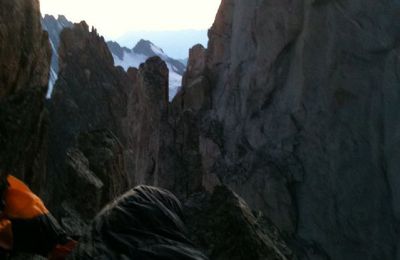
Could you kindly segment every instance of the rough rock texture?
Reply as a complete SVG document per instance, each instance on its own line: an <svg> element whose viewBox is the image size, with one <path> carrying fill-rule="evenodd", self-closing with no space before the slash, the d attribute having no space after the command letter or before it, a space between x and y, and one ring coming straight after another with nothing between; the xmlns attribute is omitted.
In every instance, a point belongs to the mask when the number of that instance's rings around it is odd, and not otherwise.
<svg viewBox="0 0 400 260"><path fill-rule="evenodd" d="M1 51L1 81L3 86L0 93L0 97L5 97L25 89L35 87L37 88L45 86L48 76L49 45L48 41L47 34L43 32L40 22L40 11L38 1L17 1L16 3L5 0L1 2L1 36L2 40Z"/></svg>
<svg viewBox="0 0 400 260"><path fill-rule="evenodd" d="M206 51L204 47L200 45L195 45L189 52L188 66L182 81L183 86L170 105L170 112L169 121L173 128L174 132L174 137L173 142L176 155L180 162L178 170L178 178L180 181L174 191L187 197L193 193L214 186L208 184L219 184L218 180L209 176L206 172L205 166L200 147L201 119L206 111L211 108L211 92L210 83L208 77L205 73L206 69Z"/></svg>
<svg viewBox="0 0 400 260"><path fill-rule="evenodd" d="M201 183L202 174L201 165L201 158L198 149L198 123L197 119L192 112L188 111L183 112L179 105L170 106L168 99L168 70L164 62L158 57L152 57L140 66L137 76L134 93L135 98L134 111L135 123L133 127L132 135L135 141L133 147L134 162L135 184L141 184L154 185L168 189L174 192L179 198L184 198L195 192L202 190Z"/></svg>
<svg viewBox="0 0 400 260"><path fill-rule="evenodd" d="M47 113L44 108L44 103L49 72L51 51L47 33L43 32L40 22L40 13L39 2L35 0L17 0L13 1L1 0L0 5L0 137L0 181L2 190L6 174L11 173L24 180L36 193L41 194L45 193L44 184L47 179L46 173L47 141ZM23 256L15 256L11 259L39 259L39 257Z"/></svg>
<svg viewBox="0 0 400 260"><path fill-rule="evenodd" d="M398 75L400 27L399 5L392 1L279 1L267 0L259 1L223 0L214 24L209 33L206 74L212 83L212 109L201 118L200 150L208 152L202 156L207 175L213 176L242 196L252 209L260 210L281 230L293 238L292 245L300 259L400 259L398 226L400 214L398 142L399 114Z"/></svg>
<svg viewBox="0 0 400 260"><path fill-rule="evenodd" d="M222 186L217 186L212 194L206 193L201 193L193 195L185 204L184 211L187 226L194 242L203 248L207 252L211 259L219 260L226 259L256 259L281 260L292 259L292 252L286 245L273 226L264 226L264 222L261 216L256 217L246 203L239 197L226 187Z"/></svg>
<svg viewBox="0 0 400 260"><path fill-rule="evenodd" d="M168 92L168 69L164 61L157 57L150 58L139 67L134 92L134 113L135 121L132 134L134 138L133 160L135 177L134 184L141 184L154 185L168 189L175 192L181 197L187 194L187 188L189 180L184 174L183 158L181 158L176 148L176 135L169 111Z"/></svg>
<svg viewBox="0 0 400 260"><path fill-rule="evenodd" d="M99 36L94 29L90 33L87 24L83 22L70 29L66 29L62 32L60 40L59 59L60 71L53 95L49 105L50 113L50 123L49 170L55 177L49 186L54 188L51 204L58 210L58 215L67 218L75 216L75 212L79 212L84 220L88 221L109 201L126 190L129 186L128 169L125 161L130 152L130 132L128 128L132 119L128 111L133 84L128 75L122 69L113 67L113 59L103 38ZM71 187L75 187L76 192L71 192Z"/></svg>
<svg viewBox="0 0 400 260"><path fill-rule="evenodd" d="M125 170L124 149L118 138L109 130L98 130L87 133L81 133L78 139L78 146L79 148L88 160L90 170L93 171L107 189L103 191L101 203L104 205L109 202L110 198L115 198L128 188L127 177Z"/></svg>
<svg viewBox="0 0 400 260"><path fill-rule="evenodd" d="M106 200L123 191L127 172L133 172L129 179L131 184L150 184L166 187L184 198L204 189L212 192L218 184L224 184L244 199L252 209L262 212L290 242L290 247L299 259L328 259L341 260L364 259L400 259L399 244L400 193L399 162L399 73L400 6L394 1L355 0L351 1L290 0L223 0L214 24L209 33L210 41L206 51L198 45L193 49L182 89L171 105L168 104L168 70L160 58L152 58L137 70L131 69L126 73L114 67L112 58L103 39L83 23L65 31L62 36L60 55L60 74L51 108L49 168L54 177L48 179L48 187L55 187L54 191L48 193L64 225L72 228L76 235ZM43 99L48 78L49 48L46 35L40 29L38 2L20 1L9 2L0 0L0 83L0 146L0 167L10 169L38 190L45 179L43 165L45 122ZM291 256L283 247L276 247L271 232L262 230L260 221L237 196L225 189L216 188L215 194L205 200L205 210L198 212L202 219L192 225L197 242L216 258L227 259L243 255L241 245L259 245L251 252L255 258ZM236 241L224 236L226 230L233 231L241 246L232 246ZM68 193L60 184L78 187ZM198 230L210 230L204 234Z"/></svg>
<svg viewBox="0 0 400 260"><path fill-rule="evenodd" d="M206 58L207 50L200 44L193 46L189 51L189 57L186 70L182 81L182 85L186 86L192 83L195 79L203 74L206 68Z"/></svg>
<svg viewBox="0 0 400 260"><path fill-rule="evenodd" d="M28 182L36 192L40 192L45 179L46 172L45 167L45 151L46 147L45 140L47 115L44 110L44 97L46 92L50 59L50 47L47 35L42 29L40 22L40 11L38 1L17 0L15 1L1 0L0 5L0 121L0 175L5 175L3 171L12 173Z"/></svg>
<svg viewBox="0 0 400 260"><path fill-rule="evenodd" d="M67 152L65 176L65 184L66 188L65 193L69 194L64 202L64 206L69 209L73 208L80 213L84 220L90 220L107 203L128 189L128 184L125 169L123 148L111 131L107 130L98 130L88 133L81 133L78 138L78 143L76 148L69 148ZM74 217L74 213L70 216L62 218L62 221L69 221L70 217ZM70 193L70 186L80 192Z"/></svg>
<svg viewBox="0 0 400 260"><path fill-rule="evenodd" d="M182 80L182 89L178 94L174 102L175 106L179 106L179 109L184 111L187 110L193 110L195 113L202 109L209 109L211 106L211 89L209 79L206 75L206 50L201 44L196 45L189 50L189 58L187 68Z"/></svg>
<svg viewBox="0 0 400 260"><path fill-rule="evenodd" d="M49 90L46 97L50 97L52 92L53 87L57 79L58 75L59 68L58 63L58 50L60 43L60 35L61 31L65 28L71 28L74 24L68 20L65 16L59 15L56 19L54 16L46 14L42 19L41 22L44 30L48 32L49 38L51 45L52 52L50 72L49 85Z"/></svg>
<svg viewBox="0 0 400 260"><path fill-rule="evenodd" d="M137 123L133 130L133 135L135 139L134 145L135 149L134 153L135 159L135 183L146 183L156 185L160 182L159 178L161 169L159 163L161 150L165 147L165 142L168 137L164 139L164 135L168 135L167 131L168 125L168 69L163 61L158 57L153 57L140 66L137 76L137 83L135 86L136 103L135 104L135 116Z"/></svg>

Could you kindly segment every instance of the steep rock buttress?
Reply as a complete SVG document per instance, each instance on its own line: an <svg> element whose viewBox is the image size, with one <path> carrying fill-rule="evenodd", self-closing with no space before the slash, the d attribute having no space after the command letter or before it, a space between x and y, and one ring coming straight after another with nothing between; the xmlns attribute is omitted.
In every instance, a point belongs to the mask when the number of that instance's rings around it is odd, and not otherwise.
<svg viewBox="0 0 400 260"><path fill-rule="evenodd" d="M74 213L79 212L82 218L88 221L108 202L128 189L129 185L128 168L126 158L130 153L130 131L128 127L132 119L129 115L128 109L133 85L129 75L120 68L114 67L113 59L103 38L99 36L95 30L90 31L86 23L82 22L62 31L60 38L59 61L59 75L54 88L54 92L49 103L50 118L49 155L49 171L54 177L48 188L53 190L53 204L58 210L58 215L64 217L66 222L80 218ZM78 191L71 193L71 186Z"/></svg>
<svg viewBox="0 0 400 260"><path fill-rule="evenodd" d="M399 116L398 73L400 28L398 15L400 8L396 2L360 1L257 1L223 0L213 26L209 32L210 39L207 52L207 64L204 74L211 82L211 109L200 117L200 147L208 153L202 155L203 161L207 163L206 174L228 186L245 199L253 209L260 210L291 238L293 247L300 259L396 259L400 258L398 240L399 208L398 141Z"/></svg>
<svg viewBox="0 0 400 260"><path fill-rule="evenodd" d="M50 58L51 53L47 33L43 32L40 22L40 10L38 1L15 0L15 1L1 0L0 5L0 121L0 175L4 176L10 172L29 183L36 192L42 193L46 177L46 151L47 115L44 109L44 99L47 88Z"/></svg>

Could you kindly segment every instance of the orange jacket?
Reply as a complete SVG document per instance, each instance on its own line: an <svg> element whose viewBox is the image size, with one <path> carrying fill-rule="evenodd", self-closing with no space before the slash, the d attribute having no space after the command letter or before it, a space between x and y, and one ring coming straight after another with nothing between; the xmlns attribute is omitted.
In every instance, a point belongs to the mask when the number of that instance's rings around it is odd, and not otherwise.
<svg viewBox="0 0 400 260"><path fill-rule="evenodd" d="M41 199L32 192L22 181L11 175L7 176L8 186L3 195L4 204L5 206L3 211L0 215L0 248L6 251L20 251L40 254L45 256L49 256L49 259L58 260L62 260L72 251L77 242L67 238L64 232L45 206Z"/></svg>

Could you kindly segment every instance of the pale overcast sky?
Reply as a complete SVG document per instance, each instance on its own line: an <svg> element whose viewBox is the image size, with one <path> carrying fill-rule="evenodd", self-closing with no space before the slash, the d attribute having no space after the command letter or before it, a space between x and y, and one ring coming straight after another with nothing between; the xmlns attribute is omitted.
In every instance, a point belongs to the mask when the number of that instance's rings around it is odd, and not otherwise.
<svg viewBox="0 0 400 260"><path fill-rule="evenodd" d="M111 0L40 0L42 14L50 14L55 15L62 14L74 22L86 20L88 24L96 27L100 33L108 38L116 38L127 32L132 31L155 30L155 31L170 30L195 29L208 29L212 25L219 5L222 0Z"/></svg>

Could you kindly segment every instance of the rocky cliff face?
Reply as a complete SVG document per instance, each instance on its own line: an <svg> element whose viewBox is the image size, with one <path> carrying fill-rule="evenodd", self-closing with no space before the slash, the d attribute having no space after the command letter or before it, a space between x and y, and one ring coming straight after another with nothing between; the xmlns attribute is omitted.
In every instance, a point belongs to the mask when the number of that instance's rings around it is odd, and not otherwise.
<svg viewBox="0 0 400 260"><path fill-rule="evenodd" d="M214 176L242 196L252 208L263 212L283 231L293 238L293 246L301 259L399 259L398 253L399 195L397 171L400 165L396 145L398 141L398 75L399 7L395 2L359 1L256 1L224 0L209 34L210 39L206 57L207 61L205 76L210 79L212 88L212 107L200 120L205 127L200 131L199 146L207 152L202 155L204 165L208 165L206 174Z"/></svg>
<svg viewBox="0 0 400 260"><path fill-rule="evenodd" d="M67 223L77 219L74 213L78 212L81 218L88 221L109 201L129 188L128 165L125 161L131 152L131 140L129 127L133 119L128 112L133 85L128 75L120 68L114 68L113 59L103 38L99 36L95 30L89 31L87 24L83 22L70 29L66 29L62 32L60 40L59 59L60 71L53 95L49 105L50 119L49 170L55 177L48 187L55 187L52 204L59 210L58 214L65 217L61 220ZM78 189L80 193L71 193L70 186ZM83 207L84 211L79 210Z"/></svg>
<svg viewBox="0 0 400 260"><path fill-rule="evenodd" d="M116 197L127 185L148 184L166 188L175 192L182 200L189 198L187 210L188 219L193 227L190 235L216 259L230 259L238 254L239 259L273 257L270 259L287 259L291 254L284 245L277 231L265 230L266 225L262 225L259 217L254 216L249 207L235 194L225 187L214 193L212 188L220 182L215 178L208 178L202 166L202 154L199 137L201 131L200 118L211 107L209 81L203 74L206 70L206 50L201 45L193 48L188 70L185 77L187 87L183 88L178 98L181 102L170 105L168 101L168 69L164 61L157 57L150 58L137 69L131 67L126 74L119 68L113 67L110 53L105 46L104 41L95 31L89 32L86 24L82 23L62 32L61 38L60 59L60 73L50 105L50 160L49 169L56 177L53 186L58 188L54 193L53 208L70 234L82 235L82 229L106 202ZM233 227L243 239L233 245L229 242L231 237L227 231ZM220 211L214 212L222 202L231 202ZM201 100L196 99L197 93L203 93ZM248 253L247 247L254 249L253 255ZM246 242L246 248L235 246ZM80 192L70 192L72 187ZM219 230L214 229L226 222ZM201 192L207 188L209 192Z"/></svg>
<svg viewBox="0 0 400 260"><path fill-rule="evenodd" d="M15 1L1 0L0 5L0 121L0 174L2 175L6 172L10 172L25 180L33 187L35 191L40 192L42 185L45 181L45 173L46 125L47 118L44 108L44 99L47 88L48 75L50 59L50 48L47 35L42 29L40 22L40 11L38 1L29 1L19 0Z"/></svg>
<svg viewBox="0 0 400 260"><path fill-rule="evenodd" d="M184 208L184 213L189 233L193 241L205 251L210 258L215 260L234 259L238 260L245 259L256 259L281 260L296 259L292 251L287 246L279 234L279 230L270 223L260 214L254 215L252 211L245 201L226 187L217 185L212 193L198 193L190 197L186 202Z"/></svg>
<svg viewBox="0 0 400 260"><path fill-rule="evenodd" d="M60 37L61 31L65 28L71 28L74 24L68 20L64 15L60 15L56 18L51 15L46 15L42 18L41 22L44 30L48 32L50 42L52 51L51 65L50 69L49 88L47 95L48 99L50 97L55 83L57 79L58 75L59 68L58 63L58 50L60 42Z"/></svg>
<svg viewBox="0 0 400 260"><path fill-rule="evenodd" d="M52 98L49 102L50 124L49 170L55 177L49 187L55 187L52 204L64 223L78 222L83 219L87 221L107 202L129 187L139 184L155 185L175 191L181 197L187 197L193 192L201 190L201 174L198 173L200 156L198 152L194 154L187 154L197 143L197 132L192 132L194 119L187 112L181 117L180 110L172 112L168 101L169 91L169 72L166 63L159 57L151 58L137 68L129 68L126 74L121 67L114 67L112 54L102 38L93 29L90 33L84 22L62 32L59 53L60 72ZM70 193L68 187L79 187L86 195ZM78 212L80 207L85 208L85 214ZM196 175L191 169L196 169Z"/></svg>
<svg viewBox="0 0 400 260"><path fill-rule="evenodd" d="M398 131L399 79L398 75L400 27L398 4L388 1L262 1L223 0L215 22L209 33L210 41L207 49L198 45L192 49L182 88L171 104L168 103L168 68L159 58L152 58L137 69L129 69L127 73L113 66L113 59L104 40L82 23L64 31L61 38L60 72L54 97L50 105L50 129L49 168L52 178L46 179L44 167L46 156L46 116L42 107L48 78L50 51L46 34L41 31L38 4L35 0L9 2L0 0L0 38L4 40L0 48L0 143L0 165L3 171L12 171L40 191L46 181L52 208L72 234L80 234L81 228L107 201L126 189L128 184L150 184L166 187L186 199L186 212L193 240L215 259L232 259L238 255L243 259L340 259L400 259L398 226L399 222ZM283 244L282 237L288 240L290 249ZM241 251L243 245L253 250Z"/></svg>
<svg viewBox="0 0 400 260"><path fill-rule="evenodd" d="M192 138L197 138L196 132L192 132L190 117L186 114L181 116L180 111L176 111L172 110L168 101L168 69L164 61L157 57L152 57L140 66L137 75L137 80L134 91L134 110L135 123L132 128L132 135L134 139L133 159L135 179L135 184L146 184L159 186L171 190L181 197L186 197L195 191L199 191L201 183L201 174L193 174L194 170L188 170L191 168L198 170L198 163L192 162L193 158L200 159L195 153L185 153L192 149L184 149L195 142Z"/></svg>
<svg viewBox="0 0 400 260"><path fill-rule="evenodd" d="M179 94L177 99L174 103L180 106L184 110L189 110L191 109L197 112L202 109L211 109L211 89L209 79L206 72L206 64L207 60L206 55L206 49L201 45L196 45L189 50L189 57L188 62L187 69L183 77L182 82L183 87Z"/></svg>
<svg viewBox="0 0 400 260"><path fill-rule="evenodd" d="M135 146L135 181L138 183L158 183L160 151L163 149L165 141L163 137L166 133L166 129L168 125L168 70L164 62L158 56L150 59L139 67L138 76L135 92L136 97L135 110L137 124L134 128Z"/></svg>

